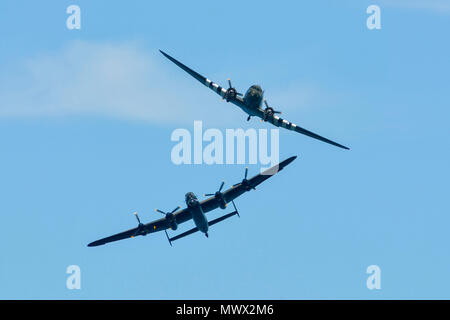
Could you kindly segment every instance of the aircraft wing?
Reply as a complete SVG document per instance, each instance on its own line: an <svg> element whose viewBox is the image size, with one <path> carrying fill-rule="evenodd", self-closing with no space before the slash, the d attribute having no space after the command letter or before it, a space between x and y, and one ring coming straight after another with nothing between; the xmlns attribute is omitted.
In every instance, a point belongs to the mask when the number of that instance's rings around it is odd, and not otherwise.
<svg viewBox="0 0 450 320"><path fill-rule="evenodd" d="M298 132L305 135L321 141L338 147L344 149L349 150L349 148L338 143L321 136L303 128L295 124L283 119L276 115L274 115L267 117L267 121L278 127L286 128L286 129ZM260 109L259 115L257 116L264 120L264 111Z"/></svg>
<svg viewBox="0 0 450 320"><path fill-rule="evenodd" d="M107 243L125 239L127 238L131 238L137 233L138 229L137 227L123 232L118 233L114 235L97 240L88 244L89 247L97 246L102 245Z"/></svg>
<svg viewBox="0 0 450 320"><path fill-rule="evenodd" d="M201 75L195 71L191 69L177 60L161 50L159 50L164 56L189 74L196 79L201 83L212 90L213 91L218 94L223 98L225 98L225 93L226 95L227 90L218 84ZM242 97L238 96L236 96L232 103L236 103L239 107L240 104L243 105L243 101Z"/></svg>
<svg viewBox="0 0 450 320"><path fill-rule="evenodd" d="M223 194L226 204L232 201L244 193L248 191L248 187L254 188L280 171L289 164L297 158L297 156L293 156L272 167L257 175L249 179L248 180L248 186L245 185L242 182L230 188L223 192ZM205 213L215 209L219 207L220 203L215 197L211 197L201 202L202 209Z"/></svg>
<svg viewBox="0 0 450 320"><path fill-rule="evenodd" d="M141 235L144 235L168 229L170 225L165 218L159 219L143 225L143 226L127 230L105 238L100 239L89 244L88 245L89 247L102 245L107 243L134 237ZM187 221L192 217L189 209L186 208L174 213L174 215L177 223L179 224Z"/></svg>

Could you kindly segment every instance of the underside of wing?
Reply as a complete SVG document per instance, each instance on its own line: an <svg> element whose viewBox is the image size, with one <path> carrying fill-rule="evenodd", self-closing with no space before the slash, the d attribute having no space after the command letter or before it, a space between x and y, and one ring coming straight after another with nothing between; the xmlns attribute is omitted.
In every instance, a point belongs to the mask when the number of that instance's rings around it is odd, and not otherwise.
<svg viewBox="0 0 450 320"><path fill-rule="evenodd" d="M159 50L165 57L174 63L179 67L188 73L196 79L203 84L205 84L207 79L207 78L201 75L195 71L191 69L177 60L161 50Z"/></svg>
<svg viewBox="0 0 450 320"><path fill-rule="evenodd" d="M232 201L244 193L251 190L256 188L260 184L274 175L285 168L289 164L297 158L297 156L293 156L276 165L253 177L247 180L247 179L242 180L242 182L235 185L224 192L223 194L226 201L228 203Z"/></svg>
<svg viewBox="0 0 450 320"><path fill-rule="evenodd" d="M138 227L107 237L100 239L87 245L90 247L102 245L107 243L121 240L129 238L133 238L137 236L141 236L156 232L165 230L171 227L172 223L173 222L165 218L162 218L146 224L139 224ZM192 216L188 208L185 208L173 214L176 224L180 224L190 220Z"/></svg>
<svg viewBox="0 0 450 320"><path fill-rule="evenodd" d="M247 170L246 168L245 178L241 182L236 184L222 193L225 204L229 203L244 193L253 189L264 181L271 177L273 175L280 171L291 162L296 159L296 156L293 156L272 167L257 175L249 179L246 179L247 174ZM210 197L201 202L202 211L206 213L215 209L221 206L221 201L215 196Z"/></svg>
<svg viewBox="0 0 450 320"><path fill-rule="evenodd" d="M185 222L191 219L192 219L192 215L189 209L187 208L184 209L174 214L177 224L180 224Z"/></svg>
<svg viewBox="0 0 450 320"><path fill-rule="evenodd" d="M97 240L88 244L89 247L97 246L106 244L107 243L121 240L133 237L137 233L138 229L139 228L135 228L128 230L114 235Z"/></svg>
<svg viewBox="0 0 450 320"><path fill-rule="evenodd" d="M349 148L333 141L321 136L316 134L301 127L297 126L295 128L296 133L297 132L303 134L321 141L325 142L343 149L349 150Z"/></svg>
<svg viewBox="0 0 450 320"><path fill-rule="evenodd" d="M286 120L279 117L275 115L273 115L266 120L276 126L285 128L305 135L321 141L338 147L344 149L349 150L349 148L333 141L314 133Z"/></svg>
<svg viewBox="0 0 450 320"><path fill-rule="evenodd" d="M97 240L88 244L89 247L97 246L112 242L134 237L144 235L155 232L164 230L170 227L164 218L145 224L141 224L137 227L123 232L118 233L114 235Z"/></svg>
<svg viewBox="0 0 450 320"><path fill-rule="evenodd" d="M207 87L209 88L224 98L227 91L227 90L216 83L212 82L212 81L193 70L182 63L161 50L160 51L164 56L189 74Z"/></svg>

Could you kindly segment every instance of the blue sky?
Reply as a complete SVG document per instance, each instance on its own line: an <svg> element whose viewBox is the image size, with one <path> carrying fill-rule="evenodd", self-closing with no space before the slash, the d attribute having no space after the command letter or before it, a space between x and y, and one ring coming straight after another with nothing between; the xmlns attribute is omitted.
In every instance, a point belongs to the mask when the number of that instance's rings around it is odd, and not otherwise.
<svg viewBox="0 0 450 320"><path fill-rule="evenodd" d="M445 1L318 1L309 3L256 1L219 3L210 1L161 3L81 1L1 1L0 10L0 207L1 216L0 299L158 299L259 298L312 299L449 298L450 276L448 183L449 179L449 45L446 34L450 27L450 9ZM211 227L209 240L199 233L174 243L171 249L163 233L93 248L85 247L90 241L136 226L133 210L146 222L160 217L153 209L169 210L183 203L184 194L190 190L199 195L215 191L223 179L228 187L243 178L244 165L174 165L169 158L174 143L169 138L175 128L192 129L194 120L202 120L205 128L267 128L257 120L245 121L246 115L197 83L158 53L161 48L223 86L229 76L240 91L256 83L262 85L269 103L282 111L284 118L351 147L348 152L288 131L280 131L280 160L296 154L300 157L285 170L236 202L242 216ZM66 29L66 8L73 3L81 6L81 30ZM382 30L366 29L366 8L372 4L380 5ZM375 264L381 268L381 290L366 289L366 267ZM81 267L81 290L66 289L66 268L73 264ZM224 213L219 210L208 214L210 220ZM259 165L251 165L250 174L258 173ZM181 229L192 227L188 222Z"/></svg>

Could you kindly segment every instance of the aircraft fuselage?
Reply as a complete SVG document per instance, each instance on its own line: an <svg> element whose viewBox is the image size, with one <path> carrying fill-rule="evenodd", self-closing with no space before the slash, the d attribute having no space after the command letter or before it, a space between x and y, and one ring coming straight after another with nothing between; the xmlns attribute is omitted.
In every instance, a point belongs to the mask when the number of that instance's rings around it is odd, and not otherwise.
<svg viewBox="0 0 450 320"><path fill-rule="evenodd" d="M243 101L244 99L245 108L246 106L247 110L243 110L247 113L252 116L258 114L252 111L259 109L262 105L263 99L263 92L262 88L258 85L252 85L247 91L244 96Z"/></svg>
<svg viewBox="0 0 450 320"><path fill-rule="evenodd" d="M190 192L185 195L185 199L187 207L189 208L192 215L192 218L197 228L207 236L208 236L208 231L209 227L207 219L197 198L194 193Z"/></svg>

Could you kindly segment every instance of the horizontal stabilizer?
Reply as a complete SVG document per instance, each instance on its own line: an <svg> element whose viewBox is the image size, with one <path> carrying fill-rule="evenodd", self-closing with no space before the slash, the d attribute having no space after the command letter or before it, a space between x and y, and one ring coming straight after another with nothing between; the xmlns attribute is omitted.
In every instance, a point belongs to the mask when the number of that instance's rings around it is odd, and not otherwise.
<svg viewBox="0 0 450 320"><path fill-rule="evenodd" d="M213 220L208 223L209 225L210 226L211 226L226 219L235 215L239 212L236 211L234 211L230 213Z"/></svg>
<svg viewBox="0 0 450 320"><path fill-rule="evenodd" d="M200 230L196 227L194 228L189 230L185 232L175 236L171 238L169 238L169 242L172 242L179 239L194 233ZM230 213L213 220L208 223L209 225L210 226L211 226L226 219L235 215L239 212L236 211L234 211Z"/></svg>

